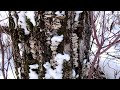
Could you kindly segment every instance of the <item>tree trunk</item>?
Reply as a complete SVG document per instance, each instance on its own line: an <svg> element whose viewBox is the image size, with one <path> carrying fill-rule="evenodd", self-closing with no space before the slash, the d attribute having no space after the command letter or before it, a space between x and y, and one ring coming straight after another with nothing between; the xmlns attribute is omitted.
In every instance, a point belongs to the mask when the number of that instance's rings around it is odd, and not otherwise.
<svg viewBox="0 0 120 90"><path fill-rule="evenodd" d="M88 11L84 11L78 14L75 14L75 11L70 11L60 12L64 15L58 15L57 16L56 11L35 11L35 18L34 16L35 21L35 25L29 20L27 14L25 18L27 29L29 33L30 34L26 34L25 28L20 27L18 23L19 18L20 18L15 11L13 12L9 12L9 34L11 35L12 41L12 48L14 63L16 71L17 78L25 79L29 79L31 77L29 76L30 70L30 65L38 64L37 72L38 70L38 78L41 79L76 79L87 78L86 69L84 62L84 60L89 61L89 51L91 31L90 12ZM78 20L75 20L75 19L77 15L79 16ZM20 73L18 72L18 68L21 68ZM54 72L52 73L51 75L50 70ZM21 45L21 48L18 46ZM48 73L49 71L49 75L48 77ZM19 74L21 75L19 78ZM23 48L22 49L22 50L19 49ZM14 13L13 15L11 14Z"/></svg>

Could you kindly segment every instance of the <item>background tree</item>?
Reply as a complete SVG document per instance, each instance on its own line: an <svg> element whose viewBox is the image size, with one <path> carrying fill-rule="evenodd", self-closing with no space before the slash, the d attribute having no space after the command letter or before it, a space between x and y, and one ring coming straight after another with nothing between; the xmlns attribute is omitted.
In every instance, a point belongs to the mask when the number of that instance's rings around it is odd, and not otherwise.
<svg viewBox="0 0 120 90"><path fill-rule="evenodd" d="M115 79L120 77L119 74L119 49L120 35L119 24L120 26L119 16L119 12L117 11L112 12L110 11L98 11L94 12L91 12L91 17L92 33L91 42L92 40L91 46L91 50L90 59L91 67L89 71L88 76L89 79L93 78L95 77L93 77L96 72L99 73L96 75L101 76L99 71L100 67L102 72L103 71L106 76L106 78L111 78ZM110 64L111 63L113 64ZM110 71L112 72L109 72Z"/></svg>

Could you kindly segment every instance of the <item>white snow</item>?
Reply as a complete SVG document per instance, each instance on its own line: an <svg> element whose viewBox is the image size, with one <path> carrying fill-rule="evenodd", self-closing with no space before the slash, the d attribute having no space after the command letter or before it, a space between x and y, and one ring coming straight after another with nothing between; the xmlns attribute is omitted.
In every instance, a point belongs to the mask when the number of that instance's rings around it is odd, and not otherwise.
<svg viewBox="0 0 120 90"><path fill-rule="evenodd" d="M101 71L103 71L106 77L106 78L111 79L119 79L120 77L120 61L118 60L111 60L105 59L107 60L101 60L99 64L101 68Z"/></svg>
<svg viewBox="0 0 120 90"><path fill-rule="evenodd" d="M22 55L24 50L23 43L19 43L18 45L20 52L21 57Z"/></svg>
<svg viewBox="0 0 120 90"><path fill-rule="evenodd" d="M25 19L25 11L20 11L22 12L18 13L19 18L18 23L19 26L20 24L21 28L23 28L26 35L27 35L31 32L28 31L26 25L27 27Z"/></svg>
<svg viewBox="0 0 120 90"><path fill-rule="evenodd" d="M8 26L9 22L8 24L8 17L7 19L8 15L8 11L0 11L0 25L3 26Z"/></svg>
<svg viewBox="0 0 120 90"><path fill-rule="evenodd" d="M12 11L11 13L13 20L14 18L15 26L15 30L17 27L17 20L15 16L15 11Z"/></svg>
<svg viewBox="0 0 120 90"><path fill-rule="evenodd" d="M7 74L7 78L10 79L14 79L17 77L14 77L15 73L14 64L13 63L13 59L11 57L12 53L11 48L13 47L9 46L8 47L4 47L4 65L5 77ZM2 33L2 41L5 46L7 45L11 45L10 39L11 40L9 36L10 35L8 35L4 33ZM2 66L1 68L2 64L2 54L0 50L0 79L3 79L3 76L1 70ZM8 67L8 71L6 71L7 69ZM10 59L9 61L7 60ZM9 67L8 65L9 62Z"/></svg>
<svg viewBox="0 0 120 90"><path fill-rule="evenodd" d="M35 15L34 11L27 11L25 14L30 20L35 27L35 17L34 19Z"/></svg>
<svg viewBox="0 0 120 90"><path fill-rule="evenodd" d="M83 12L84 11L75 11L76 15L75 17L75 21L78 21L79 17L79 14Z"/></svg>
<svg viewBox="0 0 120 90"><path fill-rule="evenodd" d="M46 62L43 66L47 69L49 69L51 66L49 62Z"/></svg>
<svg viewBox="0 0 120 90"><path fill-rule="evenodd" d="M53 36L51 39L52 45L55 46L59 44L63 39L63 35L59 36Z"/></svg>
<svg viewBox="0 0 120 90"><path fill-rule="evenodd" d="M32 69L38 69L38 64L33 64L35 65L29 65L30 68L29 79L38 79L38 76L36 72L31 70Z"/></svg>
<svg viewBox="0 0 120 90"><path fill-rule="evenodd" d="M46 79L62 79L62 72L60 68L61 68L61 66L57 66L55 70L54 70L51 68L46 68L45 80Z"/></svg>
<svg viewBox="0 0 120 90"><path fill-rule="evenodd" d="M56 11L55 14L58 16L63 16L65 13L65 11L62 11L60 14L60 11Z"/></svg>
<svg viewBox="0 0 120 90"><path fill-rule="evenodd" d="M67 54L61 55L63 54L58 53L55 58L55 60L57 63L56 62L57 65L54 70L52 69L50 64L51 63L47 62L43 65L45 67L46 71L45 78L48 79L62 79L62 75L63 71L62 72L63 66L63 64L64 60L69 61L70 60L70 56Z"/></svg>
<svg viewBox="0 0 120 90"><path fill-rule="evenodd" d="M55 60L56 60L58 64L62 64L63 62L63 60L69 61L70 60L70 56L67 54L61 55L63 54L58 53L55 58Z"/></svg>
<svg viewBox="0 0 120 90"><path fill-rule="evenodd" d="M30 69L29 78L30 79L38 79L38 75L35 73L37 72L35 72Z"/></svg>
<svg viewBox="0 0 120 90"><path fill-rule="evenodd" d="M86 64L87 63L87 59L84 59L83 64Z"/></svg>
<svg viewBox="0 0 120 90"><path fill-rule="evenodd" d="M74 79L76 74L74 68L72 71L72 76Z"/></svg>
<svg viewBox="0 0 120 90"><path fill-rule="evenodd" d="M120 61L118 59L111 57L106 54L106 52L100 55L100 60L99 65L101 69L101 71L105 74L106 78L111 79L118 79L120 76L120 72L119 74L120 68ZM111 12L112 11L105 11L105 21L106 25L105 28L106 26L105 30L106 30L108 29L109 31L111 23L114 21L118 23L119 21L118 12L120 11L117 11L117 14L115 11L113 15ZM97 31L98 40L100 41L101 37L102 36L98 36L103 32L101 32L102 30L103 20L102 22L103 14L104 14L101 10L100 15L96 21L95 23ZM106 38L110 37L120 30L120 26L118 24L114 24L116 25L114 26L112 32L107 31L104 33L105 35L104 37ZM116 53L115 46L113 46L108 50L107 51L108 53L112 55L116 55L114 56L118 55L119 57L120 53ZM97 48L95 44L93 44L92 50L95 54L96 53L98 46ZM107 45L112 41L115 39L111 40L111 37L108 41L106 40L103 46L103 47ZM94 55L93 55L89 58L91 58L90 60L92 61L94 59ZM94 13L98 13L97 11ZM104 50L103 48L101 51Z"/></svg>
<svg viewBox="0 0 120 90"><path fill-rule="evenodd" d="M29 65L30 68L34 68L34 69L38 68L38 64L33 64L35 65Z"/></svg>
<svg viewBox="0 0 120 90"><path fill-rule="evenodd" d="M5 46L6 45L10 44L11 38L10 36L4 33L2 33L1 39L2 37L2 42Z"/></svg>

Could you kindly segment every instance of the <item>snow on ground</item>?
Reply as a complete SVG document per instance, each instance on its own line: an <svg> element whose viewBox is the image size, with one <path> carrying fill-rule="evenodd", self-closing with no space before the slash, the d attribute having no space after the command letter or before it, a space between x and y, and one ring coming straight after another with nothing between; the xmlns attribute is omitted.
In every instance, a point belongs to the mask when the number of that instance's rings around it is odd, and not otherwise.
<svg viewBox="0 0 120 90"><path fill-rule="evenodd" d="M115 55L119 56L120 54L120 52L117 52L116 54L115 46L113 46L108 50L107 51L107 52L102 54L101 56L100 54L100 60L99 65L101 69L101 71L103 71L106 77L106 78L111 79L118 79L120 76L120 72L119 74L120 68L120 60L118 60L115 58L108 56L107 53L112 54L110 55ZM110 26L112 22L120 18L117 17L117 14L119 13L115 12L114 11L114 15L112 15L111 11L107 11L106 13L105 11L105 16L107 20L105 20L105 23L107 23L106 25L106 29L110 29ZM100 31L98 32L97 33L98 39L100 42L101 38L100 36L99 38L99 33L101 33L102 29L102 21L101 21L103 17L102 14L103 16L103 12L101 12L101 14L99 18L98 19L95 24L96 26L97 31ZM109 35L110 38L111 36L115 34L112 33L116 33L120 30L120 26L117 24L115 24L115 28L114 26L112 32L106 31L105 36L106 39ZM97 49L96 45L94 43L92 49L93 53L96 53ZM103 46L109 45L108 44L112 41L114 40L110 40L111 38L109 40L109 41L106 40ZM93 54L90 58L92 60L93 60L94 56ZM117 22L119 22L118 20Z"/></svg>
<svg viewBox="0 0 120 90"><path fill-rule="evenodd" d="M105 75L108 79L119 79L120 77L120 72L119 74L120 70L120 60L116 58L108 56L107 53L103 53L105 54L100 55L100 60L99 64L101 69L101 71L103 71ZM115 53L116 49L115 51L114 46L112 46L107 52L112 55L118 55L119 57L120 53L119 51L119 53Z"/></svg>
<svg viewBox="0 0 120 90"><path fill-rule="evenodd" d="M99 64L101 67L101 69L107 78L108 79L119 79L120 77L120 61L118 60L116 60L112 59L114 60L109 59L111 60L107 59L105 60L101 59Z"/></svg>
<svg viewBox="0 0 120 90"><path fill-rule="evenodd" d="M8 68L7 77L8 79L15 79L16 77L14 76L15 75L15 69L14 69L13 59L11 58L9 62L9 58L11 57L11 54L9 55L7 53L5 53L5 57L4 57L4 71L5 71L5 75L6 75L6 70L7 70L7 68ZM1 67L2 67L2 55L0 51L0 79L3 79L3 75L2 75ZM8 63L9 63L9 67L8 67ZM11 53L11 52L10 53Z"/></svg>

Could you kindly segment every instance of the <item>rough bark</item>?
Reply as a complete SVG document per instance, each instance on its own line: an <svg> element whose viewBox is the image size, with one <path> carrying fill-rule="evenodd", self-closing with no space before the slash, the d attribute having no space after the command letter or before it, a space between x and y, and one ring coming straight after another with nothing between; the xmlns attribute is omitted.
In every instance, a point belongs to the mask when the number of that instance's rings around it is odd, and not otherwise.
<svg viewBox="0 0 120 90"><path fill-rule="evenodd" d="M35 11L35 19L36 25L34 26L30 25L30 34L26 36L23 29L19 27L15 28L15 24L11 16L10 11L9 16L9 35L11 35L12 41L12 47L13 57L15 65L17 78L19 79L18 73L18 69L20 66L21 70L21 78L24 79L29 79L29 65L33 64L37 64L39 65L38 72L39 72L38 75L39 79L44 79L46 71L44 67L42 66L47 62L49 62L51 64L51 68L55 69L55 65L56 65L54 60L55 56L59 53L63 54L65 53L69 55L70 56L70 60L68 61L64 61L63 66L63 79L71 79L74 77L72 76L73 70L75 70L76 76L73 78L78 79L83 78L87 78L87 76L84 71L85 71L85 65L83 65L84 58L85 60L86 58L88 62L89 60L89 46L91 33L90 22L91 24L90 20L89 11L84 11L79 15L79 19L76 23L74 20L75 16L75 11L65 11L65 15L62 18L55 15L55 11ZM52 51L51 48L51 38L56 35L63 35L63 41L57 46L56 50ZM23 43L24 49L24 50L22 58L20 55L20 51L18 45L19 43ZM31 41L32 43L34 42L33 47L31 47ZM56 28L56 25L60 26ZM49 14L49 18L48 16Z"/></svg>

